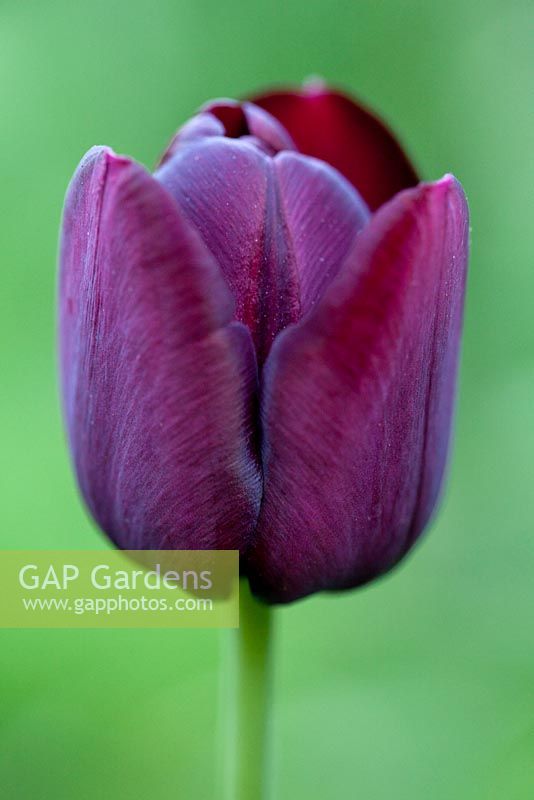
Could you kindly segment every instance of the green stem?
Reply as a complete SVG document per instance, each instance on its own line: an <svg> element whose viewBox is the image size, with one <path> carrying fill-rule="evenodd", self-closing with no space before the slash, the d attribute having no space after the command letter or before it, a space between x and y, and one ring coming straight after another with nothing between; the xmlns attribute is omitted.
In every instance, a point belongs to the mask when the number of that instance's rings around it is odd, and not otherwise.
<svg viewBox="0 0 534 800"><path fill-rule="evenodd" d="M242 579L240 587L240 628L222 631L225 636L221 694L220 764L218 794L224 800L267 800L270 770L269 759L269 743L270 711L272 609L255 599L250 592L248 581Z"/></svg>

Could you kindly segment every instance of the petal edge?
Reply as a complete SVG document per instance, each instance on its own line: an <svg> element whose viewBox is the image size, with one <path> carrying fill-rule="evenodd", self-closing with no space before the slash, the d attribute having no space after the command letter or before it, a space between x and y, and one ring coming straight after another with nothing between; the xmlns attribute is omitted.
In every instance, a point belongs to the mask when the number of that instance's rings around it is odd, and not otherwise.
<svg viewBox="0 0 534 800"><path fill-rule="evenodd" d="M300 151L325 161L340 171L358 190L369 207L374 210L390 199L399 191L417 184L418 178L414 168L393 135L380 119L345 93L314 84L299 91L282 89L251 98L251 102L262 107L279 121L286 129Z"/></svg>
<svg viewBox="0 0 534 800"><path fill-rule="evenodd" d="M262 479L255 459L251 416L256 383L256 366L248 332L232 323L233 303L217 267L195 232L185 223L173 199L142 167L103 148L89 152L71 183L66 200L61 252L60 303L60 336L64 409L71 448L82 493L98 523L120 547L134 549L230 547L245 548L256 519Z"/></svg>
<svg viewBox="0 0 534 800"><path fill-rule="evenodd" d="M426 524L436 501L443 474L449 438L461 324L467 254L467 207L460 185L449 176L440 182L404 191L383 207L364 230L337 278L311 315L285 331L275 342L265 366L262 405L264 440L264 493L257 534L247 563L253 591L272 602L289 602L317 590L355 587L388 570L406 553Z"/></svg>

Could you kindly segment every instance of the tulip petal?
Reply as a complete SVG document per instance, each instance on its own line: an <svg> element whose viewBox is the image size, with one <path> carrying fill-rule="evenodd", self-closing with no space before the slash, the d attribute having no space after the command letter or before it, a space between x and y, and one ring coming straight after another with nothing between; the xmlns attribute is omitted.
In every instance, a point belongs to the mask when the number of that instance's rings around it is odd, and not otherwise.
<svg viewBox="0 0 534 800"><path fill-rule="evenodd" d="M60 301L60 334L63 398L69 439L82 493L98 523L120 547L133 549L216 548L244 548L256 522L261 490L261 476L254 453L252 417L256 387L255 359L248 330L232 321L233 303L216 264L196 233L186 223L174 200L142 167L103 148L95 148L84 158L69 188L65 206L61 254Z"/></svg>
<svg viewBox="0 0 534 800"><path fill-rule="evenodd" d="M309 315L277 337L264 368L262 398L264 492L257 533L247 561L253 591L273 602L288 602L317 590L356 587L392 567L409 549L426 524L436 503L445 463L450 429L461 324L467 254L468 212L463 192L455 179L448 175L440 182L406 190L380 209L358 238L338 276Z"/></svg>
<svg viewBox="0 0 534 800"><path fill-rule="evenodd" d="M378 118L344 94L326 89L320 84L314 84L304 88L301 92L287 91L268 93L252 98L252 102L266 110L282 124L302 153L319 158L335 167L354 185L370 208L374 210L391 198L399 191L417 184L418 179L414 169L392 134Z"/></svg>
<svg viewBox="0 0 534 800"><path fill-rule="evenodd" d="M248 102L243 103L227 99L218 99L205 104L199 113L189 120L178 130L160 159L158 167L162 166L178 152L179 148L206 138L216 136L236 139L240 138L253 142L265 152L271 155L284 150L297 150L288 133L278 121L263 109Z"/></svg>
<svg viewBox="0 0 534 800"><path fill-rule="evenodd" d="M357 192L342 176L320 160L289 152L281 152L274 158L284 228L289 236L298 274L301 314L307 313L320 298L328 285L332 282L357 236L370 219L369 210Z"/></svg>
<svg viewBox="0 0 534 800"><path fill-rule="evenodd" d="M249 102L242 103L231 100L214 100L204 106L203 111L210 113L223 123L226 136L233 138L248 136L254 137L265 145L272 154L285 150L296 150L295 146L290 136L278 120L263 109Z"/></svg>
<svg viewBox="0 0 534 800"><path fill-rule="evenodd" d="M211 137L217 136L221 137L225 135L225 129L223 123L213 115L209 113L199 113L183 125L174 136L161 157L156 168L160 168L175 156L179 149L186 145Z"/></svg>
<svg viewBox="0 0 534 800"><path fill-rule="evenodd" d="M289 324L296 321L316 301L339 267L357 235L369 217L368 210L356 191L340 174L327 165L296 153L284 151L271 158L247 142L214 136L180 149L154 174L173 196L216 258L236 301L236 319L246 324L252 334L261 365L276 335Z"/></svg>
<svg viewBox="0 0 534 800"><path fill-rule="evenodd" d="M270 159L253 146L222 137L214 137L181 149L156 172L155 176L176 200L183 212L202 237L211 252L215 256L235 300L236 319L245 324L251 332L260 363L264 357L278 331L297 318L299 312L298 287L286 239L279 235L274 211Z"/></svg>

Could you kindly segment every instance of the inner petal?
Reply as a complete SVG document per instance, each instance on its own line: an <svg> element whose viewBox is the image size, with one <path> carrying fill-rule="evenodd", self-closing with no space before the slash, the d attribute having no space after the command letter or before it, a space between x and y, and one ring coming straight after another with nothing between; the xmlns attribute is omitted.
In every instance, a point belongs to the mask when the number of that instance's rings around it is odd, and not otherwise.
<svg viewBox="0 0 534 800"><path fill-rule="evenodd" d="M235 316L251 330L260 365L265 360L275 336L288 325L296 321L313 306L333 277L369 215L367 208L355 190L337 172L321 162L286 150L271 157L245 139L232 139L214 136L180 147L154 175L176 199L217 260L235 299Z"/></svg>
<svg viewBox="0 0 534 800"><path fill-rule="evenodd" d="M217 137L179 150L155 175L175 197L214 255L234 296L236 318L249 327L255 344L259 360L263 361L277 332L300 317L300 307L297 277L286 237L280 227L275 178L270 159L257 148L240 141Z"/></svg>
<svg viewBox="0 0 534 800"><path fill-rule="evenodd" d="M320 160L289 152L282 152L274 158L283 216L291 241L300 287L299 295L302 314L306 313L320 298L326 288L336 275L355 238L369 219L370 213L365 203L353 187L337 172Z"/></svg>
<svg viewBox="0 0 534 800"><path fill-rule="evenodd" d="M263 147L273 154L283 150L296 150L294 143L285 128L279 123L277 119L260 107L248 102L242 103L230 100L215 100L204 106L203 112L213 115L224 125L225 135L231 138L240 138L250 135L261 141Z"/></svg>

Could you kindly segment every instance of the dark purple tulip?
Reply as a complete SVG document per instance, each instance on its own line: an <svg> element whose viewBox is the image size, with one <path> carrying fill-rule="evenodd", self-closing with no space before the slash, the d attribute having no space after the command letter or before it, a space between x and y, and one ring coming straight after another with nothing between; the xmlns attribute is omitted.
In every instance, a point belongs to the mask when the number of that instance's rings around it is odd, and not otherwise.
<svg viewBox="0 0 534 800"><path fill-rule="evenodd" d="M419 183L412 166L384 125L344 95L315 86L299 92L273 93L242 104L224 100L212 102L178 132L153 176L137 163L101 147L92 149L81 162L67 193L61 245L60 332L63 401L70 445L82 493L95 519L119 547L133 549L238 548L253 590L270 602L287 602L319 590L355 587L390 569L407 552L427 524L439 494L450 435L467 260L468 212L462 188L451 175L435 183Z"/></svg>

